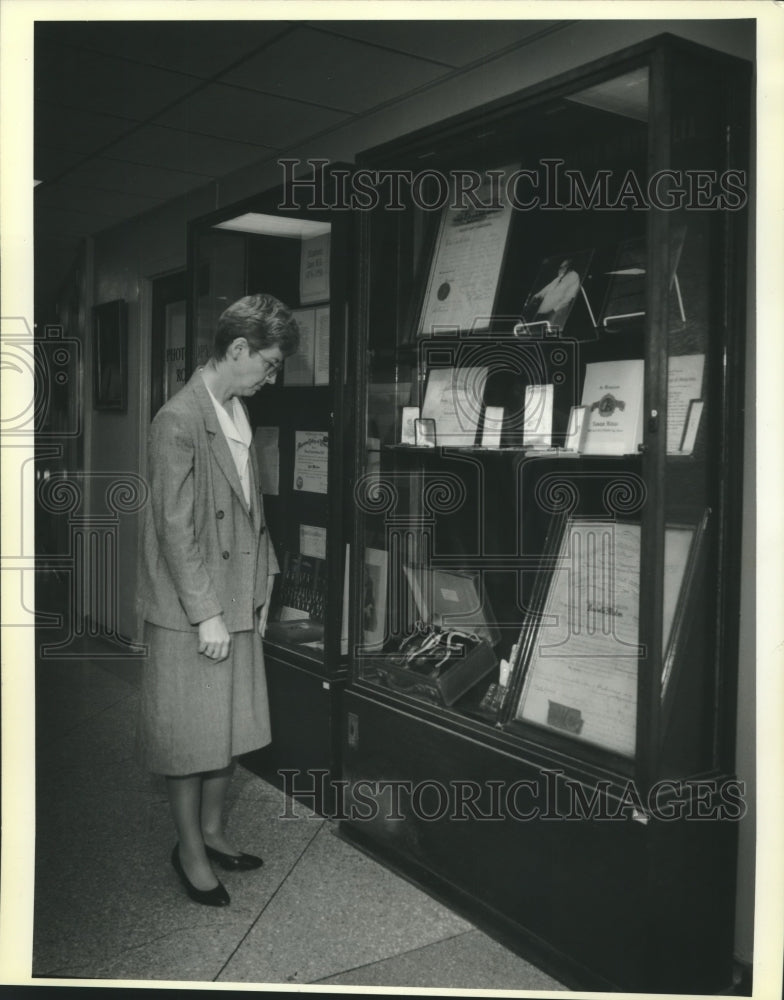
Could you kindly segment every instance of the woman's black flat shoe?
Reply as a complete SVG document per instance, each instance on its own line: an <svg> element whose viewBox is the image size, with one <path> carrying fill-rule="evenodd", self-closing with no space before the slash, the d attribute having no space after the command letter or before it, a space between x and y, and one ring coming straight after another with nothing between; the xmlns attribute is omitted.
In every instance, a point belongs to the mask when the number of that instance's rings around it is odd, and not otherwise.
<svg viewBox="0 0 784 1000"><path fill-rule="evenodd" d="M189 897L194 901L200 904L219 907L225 906L230 903L230 898L224 886L219 882L214 888L207 890L200 890L191 883L184 871L179 856L179 845L175 845L171 857L171 862L184 886Z"/></svg>
<svg viewBox="0 0 784 1000"><path fill-rule="evenodd" d="M247 871L257 869L263 866L263 861L261 858L241 852L239 855L231 855L223 853L212 847L205 845L206 854L209 859L214 861L226 870L233 871Z"/></svg>

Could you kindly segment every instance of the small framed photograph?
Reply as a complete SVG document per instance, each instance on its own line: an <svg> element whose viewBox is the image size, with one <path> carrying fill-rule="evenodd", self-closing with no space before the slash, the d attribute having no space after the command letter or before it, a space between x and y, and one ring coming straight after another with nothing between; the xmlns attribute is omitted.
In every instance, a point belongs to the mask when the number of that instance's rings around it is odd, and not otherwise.
<svg viewBox="0 0 784 1000"><path fill-rule="evenodd" d="M125 412L127 408L127 304L124 300L119 299L93 307L94 359L94 408L98 410Z"/></svg>
<svg viewBox="0 0 784 1000"><path fill-rule="evenodd" d="M577 300L582 295L582 300L587 305L585 293L581 291L593 257L593 249L577 251L568 251L546 258L542 261L532 288L525 301L521 314L521 322L515 332L520 336L541 335L542 331L558 334L562 332Z"/></svg>
<svg viewBox="0 0 784 1000"><path fill-rule="evenodd" d="M402 406L401 431L401 443L407 445L414 445L416 442L415 423L420 418L420 411L418 406Z"/></svg>
<svg viewBox="0 0 784 1000"><path fill-rule="evenodd" d="M424 447L436 447L436 420L428 418L415 419L415 442L417 446Z"/></svg>

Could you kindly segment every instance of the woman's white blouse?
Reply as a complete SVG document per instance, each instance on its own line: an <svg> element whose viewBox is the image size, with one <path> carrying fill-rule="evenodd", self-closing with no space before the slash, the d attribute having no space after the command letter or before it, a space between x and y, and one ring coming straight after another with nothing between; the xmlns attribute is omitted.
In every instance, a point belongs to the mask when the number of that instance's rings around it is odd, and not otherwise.
<svg viewBox="0 0 784 1000"><path fill-rule="evenodd" d="M238 474L243 493L249 510L251 509L251 495L249 449L253 438L251 429L243 407L236 397L232 397L230 402L233 410L233 419L208 388L207 390L214 406L219 423L229 446Z"/></svg>

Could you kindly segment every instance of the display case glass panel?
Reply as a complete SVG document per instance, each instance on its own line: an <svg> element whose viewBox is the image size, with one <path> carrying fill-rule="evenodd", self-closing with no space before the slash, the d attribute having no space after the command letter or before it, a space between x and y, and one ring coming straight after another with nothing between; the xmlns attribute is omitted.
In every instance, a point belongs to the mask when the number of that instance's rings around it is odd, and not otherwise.
<svg viewBox="0 0 784 1000"><path fill-rule="evenodd" d="M713 625L720 611L705 585L719 569L719 523L726 515L720 471L727 440L723 359L730 336L720 315L728 202L717 178L729 164L721 72L686 63L676 70L658 53L516 107L494 109L483 122L451 123L368 154L367 164L404 171L414 178L403 213L378 208L363 213L365 284L360 421L365 434L357 478L357 599L364 607L353 635L356 681L415 710L541 744L624 775L714 767L719 724L715 711L722 668Z"/></svg>

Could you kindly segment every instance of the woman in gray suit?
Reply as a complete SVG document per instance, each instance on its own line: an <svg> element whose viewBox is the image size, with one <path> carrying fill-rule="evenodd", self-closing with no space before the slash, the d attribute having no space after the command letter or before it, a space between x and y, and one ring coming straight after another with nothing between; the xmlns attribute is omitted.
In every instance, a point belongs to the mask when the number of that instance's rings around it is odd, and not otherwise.
<svg viewBox="0 0 784 1000"><path fill-rule="evenodd" d="M261 638L266 626L268 601L278 564L266 529L257 463L246 407L242 400L274 380L285 356L296 351L300 334L288 308L271 296L258 294L235 301L219 318L211 360L155 416L148 441L150 500L146 513L139 592L148 656L143 673L139 733L140 760L149 770L166 776L168 796L179 840L170 859L191 899L213 907L229 904L229 895L212 870L211 861L230 871L260 868L262 859L237 850L225 837L223 812L235 756L270 743L270 727Z"/></svg>

